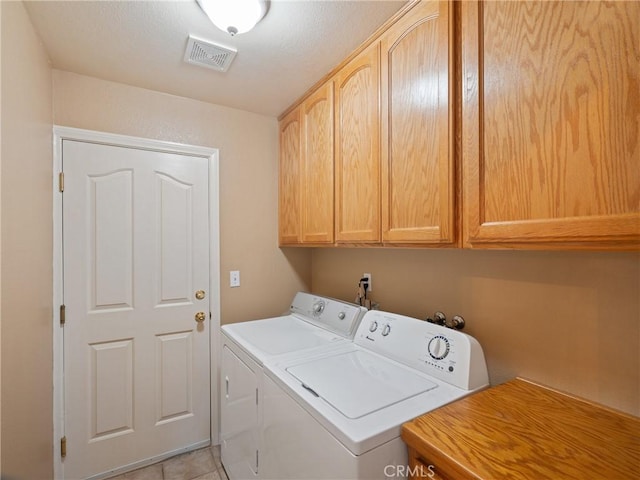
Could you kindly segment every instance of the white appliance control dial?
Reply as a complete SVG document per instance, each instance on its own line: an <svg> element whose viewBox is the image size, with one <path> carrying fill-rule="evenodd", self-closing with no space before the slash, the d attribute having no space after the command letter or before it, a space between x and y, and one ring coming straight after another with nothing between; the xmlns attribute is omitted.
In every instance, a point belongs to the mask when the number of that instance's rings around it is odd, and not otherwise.
<svg viewBox="0 0 640 480"><path fill-rule="evenodd" d="M449 340L445 336L441 335L436 335L429 341L428 346L428 350L429 354L433 359L438 360L442 360L448 355L450 348Z"/></svg>
<svg viewBox="0 0 640 480"><path fill-rule="evenodd" d="M321 300L319 300L314 303L313 304L312 309L314 317L315 316L319 316L324 311L325 307L325 302Z"/></svg>
<svg viewBox="0 0 640 480"><path fill-rule="evenodd" d="M391 328L389 324L386 324L383 329L381 333L382 333L382 336L386 336L389 335Z"/></svg>
<svg viewBox="0 0 640 480"><path fill-rule="evenodd" d="M347 315L343 312L341 312L338 314L338 318L341 320L344 320L346 316Z"/></svg>
<svg viewBox="0 0 640 480"><path fill-rule="evenodd" d="M369 327L369 331L371 332L375 332L377 330L378 326L378 325L377 321L372 321Z"/></svg>

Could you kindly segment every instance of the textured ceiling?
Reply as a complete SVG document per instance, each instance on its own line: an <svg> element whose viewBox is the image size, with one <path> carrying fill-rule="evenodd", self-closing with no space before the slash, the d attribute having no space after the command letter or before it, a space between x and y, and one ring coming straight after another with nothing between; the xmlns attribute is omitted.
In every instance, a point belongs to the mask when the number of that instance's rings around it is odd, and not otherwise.
<svg viewBox="0 0 640 480"><path fill-rule="evenodd" d="M174 1L26 1L25 5L35 28L40 35L51 59L54 68L273 116L278 115L340 62L375 30L405 4L407 0L292 0L272 0L266 16L252 31L232 37L213 26L194 0ZM228 72L222 73L182 62L189 34L237 49L238 53Z"/></svg>

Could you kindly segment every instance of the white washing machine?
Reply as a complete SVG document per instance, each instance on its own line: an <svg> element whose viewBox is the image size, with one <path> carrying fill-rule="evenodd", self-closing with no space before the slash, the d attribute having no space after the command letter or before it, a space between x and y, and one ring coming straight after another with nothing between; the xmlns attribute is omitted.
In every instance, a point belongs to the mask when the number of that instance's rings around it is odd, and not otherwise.
<svg viewBox="0 0 640 480"><path fill-rule="evenodd" d="M337 300L300 292L295 295L288 314L283 316L222 326L221 391L221 459L230 479L251 479L260 477L260 458L262 449L262 405L263 365L265 361L284 357L297 358L318 351L328 351L346 344L350 344L358 325L367 309L363 307Z"/></svg>
<svg viewBox="0 0 640 480"><path fill-rule="evenodd" d="M402 477L407 470L407 450L400 437L401 425L411 419L488 386L488 376L483 352L478 342L469 335L417 319L379 311L369 311L360 323L353 342L332 350L317 351L311 356L265 363L263 419L264 449L261 456L261 477L271 479L378 479Z"/></svg>

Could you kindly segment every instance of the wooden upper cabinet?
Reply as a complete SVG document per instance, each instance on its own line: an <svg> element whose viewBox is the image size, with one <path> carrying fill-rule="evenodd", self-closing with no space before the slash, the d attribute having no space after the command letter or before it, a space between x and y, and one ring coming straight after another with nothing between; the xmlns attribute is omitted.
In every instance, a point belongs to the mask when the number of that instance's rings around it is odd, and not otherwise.
<svg viewBox="0 0 640 480"><path fill-rule="evenodd" d="M331 79L315 90L280 121L280 245L367 244L442 246L461 245L474 248L585 248L640 249L640 94L640 2L550 1L521 2L505 1L474 2L424 1L412 4L361 52L338 68Z"/></svg>
<svg viewBox="0 0 640 480"><path fill-rule="evenodd" d="M640 49L640 2L485 2L461 2L462 66L462 120L465 245L475 247L509 246L514 247L540 246L571 248L638 248L640 244Z"/></svg>
<svg viewBox="0 0 640 480"><path fill-rule="evenodd" d="M302 160L302 242L312 244L332 244L334 239L334 149L333 82L329 81L306 99L302 106L303 155Z"/></svg>
<svg viewBox="0 0 640 480"><path fill-rule="evenodd" d="M379 42L376 42L362 52L340 70L335 77L335 127L336 149L335 154L336 188L336 243L379 243L381 230L380 213L380 174L379 61Z"/></svg>
<svg viewBox="0 0 640 480"><path fill-rule="evenodd" d="M418 4L383 34L381 39L382 159L382 241L391 243L453 244L456 240L455 181L454 81L455 62L453 42L453 2L441 1L426 1Z"/></svg>
<svg viewBox="0 0 640 480"><path fill-rule="evenodd" d="M301 133L300 108L296 108L280 121L280 160L279 183L279 245L295 245L301 242L301 184L300 180L301 160Z"/></svg>

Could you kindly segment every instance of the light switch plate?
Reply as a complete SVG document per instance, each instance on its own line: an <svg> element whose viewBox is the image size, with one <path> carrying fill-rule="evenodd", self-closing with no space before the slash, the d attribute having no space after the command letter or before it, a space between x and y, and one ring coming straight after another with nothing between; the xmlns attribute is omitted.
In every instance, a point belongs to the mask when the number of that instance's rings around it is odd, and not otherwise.
<svg viewBox="0 0 640 480"><path fill-rule="evenodd" d="M236 270L237 271L230 271L230 287L239 287L240 285L240 272Z"/></svg>

